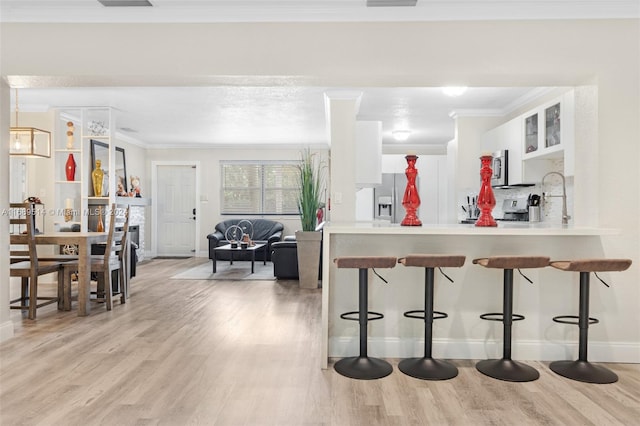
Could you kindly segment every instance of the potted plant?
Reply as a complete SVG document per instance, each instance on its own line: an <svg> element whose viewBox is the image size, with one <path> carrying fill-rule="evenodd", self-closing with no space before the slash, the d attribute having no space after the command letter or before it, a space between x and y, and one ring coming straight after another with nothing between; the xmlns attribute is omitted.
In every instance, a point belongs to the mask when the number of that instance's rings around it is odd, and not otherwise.
<svg viewBox="0 0 640 426"><path fill-rule="evenodd" d="M321 206L321 193L324 182L322 162L307 148L301 154L299 183L298 206L302 227L302 231L296 231L297 250L300 288L317 288L322 236L322 232L316 231L318 210Z"/></svg>

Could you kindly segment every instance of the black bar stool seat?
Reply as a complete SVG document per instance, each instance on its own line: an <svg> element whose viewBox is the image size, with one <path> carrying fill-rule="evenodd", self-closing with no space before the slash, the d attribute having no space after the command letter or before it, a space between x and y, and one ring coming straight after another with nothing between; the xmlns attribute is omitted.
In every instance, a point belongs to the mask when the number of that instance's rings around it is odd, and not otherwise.
<svg viewBox="0 0 640 426"><path fill-rule="evenodd" d="M405 317L424 320L424 357L403 359L397 366L404 374L417 378L427 380L446 380L458 376L458 369L452 364L446 361L432 358L433 319L447 318L446 312L434 311L434 269L444 267L460 267L464 265L465 256L456 255L411 254L397 261L407 267L425 267L425 282L424 309L404 312Z"/></svg>
<svg viewBox="0 0 640 426"><path fill-rule="evenodd" d="M553 317L554 322L579 325L579 358L574 361L555 361L549 364L550 369L558 374L571 379L582 382L603 384L616 382L619 378L614 372L602 366L592 364L587 360L588 332L589 325L598 323L598 319L589 317L589 301L590 273L625 271L632 263L630 259L580 259L569 261L554 261L549 264L559 270L576 272L580 273L579 315L564 315Z"/></svg>
<svg viewBox="0 0 640 426"><path fill-rule="evenodd" d="M549 265L550 258L543 256L495 256L484 258L474 259L473 263L489 268L503 269L503 313L487 313L480 316L481 319L503 322L503 357L499 359L492 359L480 361L476 365L477 370L490 377L505 381L522 382L532 381L539 378L539 372L532 367L520 362L511 359L512 329L513 321L524 320L524 316L517 314L513 314L513 269L520 269L541 268Z"/></svg>
<svg viewBox="0 0 640 426"><path fill-rule="evenodd" d="M359 269L359 307L358 311L347 312L340 315L342 319L359 321L359 334L360 352L359 356L343 358L334 364L334 368L339 374L351 378L368 380L382 378L392 373L392 366L385 360L368 356L367 349L367 329L368 321L381 319L385 316L381 313L368 311L368 268L394 268L398 258L387 256L348 256L335 258L334 262L338 268L350 268Z"/></svg>

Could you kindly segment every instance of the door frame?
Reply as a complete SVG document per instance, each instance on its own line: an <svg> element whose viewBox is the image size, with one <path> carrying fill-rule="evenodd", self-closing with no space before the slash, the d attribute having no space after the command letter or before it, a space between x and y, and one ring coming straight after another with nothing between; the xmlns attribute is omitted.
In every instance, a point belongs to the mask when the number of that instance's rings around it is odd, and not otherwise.
<svg viewBox="0 0 640 426"><path fill-rule="evenodd" d="M196 210L195 233L194 238L195 248L194 256L198 258L200 251L200 241L198 237L200 234L200 201L201 196L200 175L200 161L151 161L152 200L156 200L156 204L152 209L152 222L151 233L152 237L151 248L151 257L157 256L158 227L158 211L157 207L158 193L158 167L163 166L190 166L195 168L195 206Z"/></svg>

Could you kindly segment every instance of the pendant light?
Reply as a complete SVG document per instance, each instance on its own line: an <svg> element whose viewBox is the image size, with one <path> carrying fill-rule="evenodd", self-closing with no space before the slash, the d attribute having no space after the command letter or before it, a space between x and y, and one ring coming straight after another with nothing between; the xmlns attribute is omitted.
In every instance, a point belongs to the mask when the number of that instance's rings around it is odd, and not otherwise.
<svg viewBox="0 0 640 426"><path fill-rule="evenodd" d="M18 119L19 115L18 100L18 90L16 87L15 94L15 127L10 127L10 156L22 156L33 157L50 158L51 154L51 136L50 132L31 127L20 127Z"/></svg>

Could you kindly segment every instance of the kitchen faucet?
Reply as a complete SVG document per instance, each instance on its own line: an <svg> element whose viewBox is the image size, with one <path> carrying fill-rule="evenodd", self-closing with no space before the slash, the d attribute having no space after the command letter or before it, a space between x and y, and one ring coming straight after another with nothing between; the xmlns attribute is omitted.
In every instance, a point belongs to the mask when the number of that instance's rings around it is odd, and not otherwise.
<svg viewBox="0 0 640 426"><path fill-rule="evenodd" d="M566 187L565 178L563 174L558 172L553 171L544 175L541 182L541 188L543 191L543 202L547 202L547 198L556 197L562 197L562 224L567 226L568 220L572 217L568 215L567 210L566 191ZM545 178L551 174L555 174L560 176L562 180L562 195L552 195L544 191L544 184Z"/></svg>

